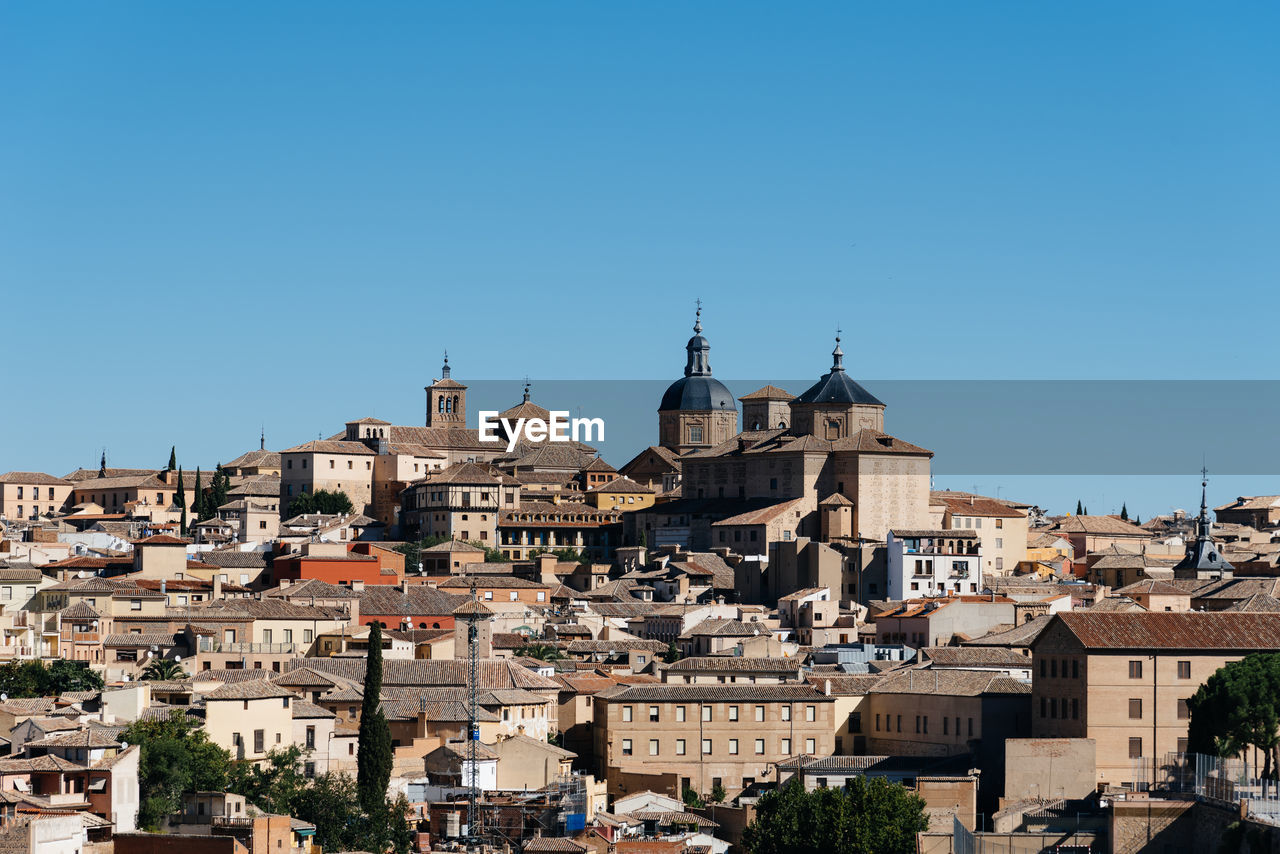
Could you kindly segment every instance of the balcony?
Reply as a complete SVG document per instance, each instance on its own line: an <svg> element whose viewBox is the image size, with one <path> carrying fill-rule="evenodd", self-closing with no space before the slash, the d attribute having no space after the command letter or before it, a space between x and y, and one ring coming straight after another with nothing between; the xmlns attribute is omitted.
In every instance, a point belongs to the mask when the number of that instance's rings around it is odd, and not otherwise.
<svg viewBox="0 0 1280 854"><path fill-rule="evenodd" d="M209 642L200 644L201 651L237 654L303 654L310 645L294 643L254 643L250 642L230 643Z"/></svg>

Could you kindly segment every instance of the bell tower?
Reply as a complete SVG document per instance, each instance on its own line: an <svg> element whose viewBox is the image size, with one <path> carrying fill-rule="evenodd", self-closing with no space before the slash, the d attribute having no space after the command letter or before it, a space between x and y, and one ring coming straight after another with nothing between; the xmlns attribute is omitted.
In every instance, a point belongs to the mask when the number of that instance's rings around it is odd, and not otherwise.
<svg viewBox="0 0 1280 854"><path fill-rule="evenodd" d="M444 356L441 378L424 388L427 396L425 426L430 427L462 428L466 425L466 386L451 379L451 372L446 349Z"/></svg>

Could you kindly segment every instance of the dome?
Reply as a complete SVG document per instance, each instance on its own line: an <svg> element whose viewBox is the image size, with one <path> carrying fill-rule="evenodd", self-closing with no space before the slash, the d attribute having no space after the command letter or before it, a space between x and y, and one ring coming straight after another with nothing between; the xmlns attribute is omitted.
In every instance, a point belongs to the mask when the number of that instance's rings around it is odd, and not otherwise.
<svg viewBox="0 0 1280 854"><path fill-rule="evenodd" d="M686 376L676 381L667 389L662 398L659 411L706 411L710 410L737 411L735 399L724 384L711 376Z"/></svg>
<svg viewBox="0 0 1280 854"><path fill-rule="evenodd" d="M712 410L737 411L735 399L724 384L713 378L709 360L710 344L702 334L701 316L701 306L699 301L693 335L686 344L687 360L683 378L676 381L665 391L658 411L708 411Z"/></svg>
<svg viewBox="0 0 1280 854"><path fill-rule="evenodd" d="M833 352L833 365L831 371L824 375L812 386L800 394L793 402L799 404L854 404L884 406L882 402L846 374L843 364L843 352L840 344L841 338L837 335L835 348Z"/></svg>

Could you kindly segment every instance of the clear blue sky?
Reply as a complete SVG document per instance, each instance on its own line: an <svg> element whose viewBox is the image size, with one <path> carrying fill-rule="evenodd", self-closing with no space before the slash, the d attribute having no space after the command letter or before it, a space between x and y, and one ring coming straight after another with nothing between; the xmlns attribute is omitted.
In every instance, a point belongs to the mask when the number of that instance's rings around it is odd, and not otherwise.
<svg viewBox="0 0 1280 854"><path fill-rule="evenodd" d="M663 3L32 3L0 7L0 339L8 394L0 431L0 470L91 466L105 444L115 465L160 465L175 442L186 465L208 465L255 445L260 422L276 448L340 429L342 419L368 414L418 424L422 391L447 345L460 378L656 378L679 375L694 295L703 297L716 372L726 376L815 376L827 368L833 327L844 325L846 362L856 377L873 379L1274 378L1280 221L1280 55L1274 49L1280 9L1269 3ZM1148 514L1171 504L1152 490Z"/></svg>

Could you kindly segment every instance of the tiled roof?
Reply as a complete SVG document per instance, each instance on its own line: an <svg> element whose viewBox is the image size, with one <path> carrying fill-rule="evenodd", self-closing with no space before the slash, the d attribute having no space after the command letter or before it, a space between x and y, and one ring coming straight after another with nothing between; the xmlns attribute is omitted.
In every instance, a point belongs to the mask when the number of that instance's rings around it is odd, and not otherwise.
<svg viewBox="0 0 1280 854"><path fill-rule="evenodd" d="M790 511L795 510L798 516L805 500L800 498L776 502L769 505L737 514L713 523L713 526L738 526L766 524L785 515Z"/></svg>
<svg viewBox="0 0 1280 854"><path fill-rule="evenodd" d="M384 615L408 617L421 616L449 616L469 597L458 596L422 585L411 585L406 592L393 585L370 585L360 594L359 611L361 615Z"/></svg>
<svg viewBox="0 0 1280 854"><path fill-rule="evenodd" d="M805 678L807 682L825 694L829 692L831 696L865 696L883 677L879 674L808 673Z"/></svg>
<svg viewBox="0 0 1280 854"><path fill-rule="evenodd" d="M654 652L663 652L670 648L668 644L657 640L641 639L618 639L614 640L571 640L565 648L568 654L620 653L635 650Z"/></svg>
<svg viewBox="0 0 1280 854"><path fill-rule="evenodd" d="M1280 649L1280 613L1218 612L1161 612L1103 613L1081 611L1056 614L1057 625L1087 649L1141 650L1146 649L1209 650L1251 651ZM1045 634L1037 642L1044 642Z"/></svg>
<svg viewBox="0 0 1280 854"><path fill-rule="evenodd" d="M1256 594L1236 602L1224 609L1225 612L1280 613L1280 599L1266 594Z"/></svg>
<svg viewBox="0 0 1280 854"><path fill-rule="evenodd" d="M143 545L151 545L155 546L166 545L170 545L174 546L191 544L191 540L164 534L160 534L133 541L134 546Z"/></svg>
<svg viewBox="0 0 1280 854"><path fill-rule="evenodd" d="M919 650L923 657L938 667L974 667L1031 668L1031 659L1006 647L994 646L984 647L970 646L968 647L930 647Z"/></svg>
<svg viewBox="0 0 1280 854"><path fill-rule="evenodd" d="M474 586L479 589L495 588L526 589L543 589L550 586L546 584L511 575L496 575L487 574L483 575L455 576L437 584L439 590L469 589Z"/></svg>
<svg viewBox="0 0 1280 854"><path fill-rule="evenodd" d="M359 599L361 594L353 591L348 588L332 584L319 579L308 579L306 580L293 582L286 586L277 587L262 592L261 597L266 598L279 598L283 599L298 598L331 599Z"/></svg>
<svg viewBox="0 0 1280 854"><path fill-rule="evenodd" d="M1052 619L1052 615L1042 615L1023 624L1000 632L993 632L981 637L961 642L965 646L980 646L1027 647L1040 635Z"/></svg>
<svg viewBox="0 0 1280 854"><path fill-rule="evenodd" d="M764 400L792 400L795 396L784 389L768 384L754 391L744 395L738 398L739 401Z"/></svg>
<svg viewBox="0 0 1280 854"><path fill-rule="evenodd" d="M388 687L445 686L464 686L468 684L469 666L467 660L439 659L422 659L416 660L388 659L383 662L383 684ZM498 660L482 660L478 662L479 686L485 690L513 688L559 691L559 683L511 662ZM286 662L286 668L291 669L297 666L306 666L319 672L338 675L357 685L363 684L366 662L365 657L351 658L316 658Z"/></svg>
<svg viewBox="0 0 1280 854"><path fill-rule="evenodd" d="M666 670L672 673L695 672L775 673L787 673L793 675L802 667L799 659L782 657L754 658L735 656L704 656L680 659L666 666Z"/></svg>
<svg viewBox="0 0 1280 854"><path fill-rule="evenodd" d="M1008 504L998 499L973 495L956 496L944 491L935 491L930 493L930 503L940 502L946 506L953 515L981 517L1020 518L1026 515Z"/></svg>
<svg viewBox="0 0 1280 854"><path fill-rule="evenodd" d="M885 674L873 688L871 693L920 694L962 696L975 696L983 694L1031 694L1031 685L993 671L953 669L926 669L908 668Z"/></svg>
<svg viewBox="0 0 1280 854"><path fill-rule="evenodd" d="M1058 523L1051 531L1057 532L1149 538L1152 534L1146 530L1112 516L1095 516L1082 515L1078 516L1070 516Z"/></svg>
<svg viewBox="0 0 1280 854"><path fill-rule="evenodd" d="M758 625L745 623L739 620L716 618L709 618L685 631L680 637L687 638L699 636L738 637L750 637L770 634L770 629L762 624Z"/></svg>
<svg viewBox="0 0 1280 854"><path fill-rule="evenodd" d="M778 685L742 684L682 684L654 683L631 686L600 694L611 702L704 702L751 701L772 702L833 700L811 684Z"/></svg>
<svg viewBox="0 0 1280 854"><path fill-rule="evenodd" d="M619 476L611 481L592 488L588 492L599 493L640 494L653 494L655 490L647 486L638 483L625 476Z"/></svg>
<svg viewBox="0 0 1280 854"><path fill-rule="evenodd" d="M173 634L162 633L144 634L136 634L119 633L108 635L103 642L104 647L127 648L142 648L154 645L163 649L177 645Z"/></svg>
<svg viewBox="0 0 1280 854"><path fill-rule="evenodd" d="M589 850L586 846L580 844L569 838L563 837L535 837L524 842L523 852L565 852L565 854L580 854Z"/></svg>
<svg viewBox="0 0 1280 854"><path fill-rule="evenodd" d="M1116 594L1126 596L1143 595L1179 596L1190 595L1187 591L1161 580L1151 579L1145 579L1112 591Z"/></svg>
<svg viewBox="0 0 1280 854"><path fill-rule="evenodd" d="M237 700L250 700L294 697L293 693L267 679L257 679L225 684L214 690L203 695L206 701Z"/></svg>
<svg viewBox="0 0 1280 854"><path fill-rule="evenodd" d="M0 474L0 483L27 485L45 485L72 486L71 482L45 473L37 472L20 472L14 471Z"/></svg>
<svg viewBox="0 0 1280 854"><path fill-rule="evenodd" d="M324 440L312 440L284 450L281 454L296 453L321 453L355 455L376 455L376 452L360 442Z"/></svg>
<svg viewBox="0 0 1280 854"><path fill-rule="evenodd" d="M40 739L26 742L26 747L72 747L99 748L115 746L119 744L118 739L112 734L94 729L79 729L75 731L53 734Z"/></svg>

